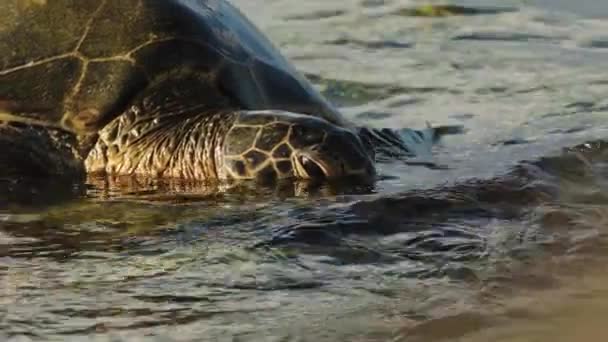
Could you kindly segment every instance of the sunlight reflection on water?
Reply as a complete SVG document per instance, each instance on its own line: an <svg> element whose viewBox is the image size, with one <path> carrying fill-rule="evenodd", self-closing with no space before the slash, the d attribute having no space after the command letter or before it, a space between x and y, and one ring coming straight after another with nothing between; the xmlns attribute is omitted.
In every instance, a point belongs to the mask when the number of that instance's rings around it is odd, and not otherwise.
<svg viewBox="0 0 608 342"><path fill-rule="evenodd" d="M337 195L325 192L299 198L280 198L271 193L175 198L155 188L129 196L89 188L89 198L32 209L18 208L0 213L0 335L46 340L77 340L85 337L103 340L288 340L416 340L511 338L549 340L583 322L590 331L603 328L593 320L602 316L606 299L600 267L605 258L607 147L601 143L561 154L563 148L607 137L608 58L605 46L607 23L569 12L560 12L562 1L553 8L523 6L520 1L478 4L476 14L434 18L405 16L417 1L310 1L296 4L293 0L233 0L315 84L353 120L373 126L422 128L430 124L464 124L467 134L447 137L435 151L437 160L450 168L436 171L389 162L379 166L384 177L371 193L359 192ZM541 322L547 318L564 328L551 331ZM587 280L585 287L576 287L581 276ZM143 192L160 197L142 199ZM595 302L590 312L580 309Z"/></svg>

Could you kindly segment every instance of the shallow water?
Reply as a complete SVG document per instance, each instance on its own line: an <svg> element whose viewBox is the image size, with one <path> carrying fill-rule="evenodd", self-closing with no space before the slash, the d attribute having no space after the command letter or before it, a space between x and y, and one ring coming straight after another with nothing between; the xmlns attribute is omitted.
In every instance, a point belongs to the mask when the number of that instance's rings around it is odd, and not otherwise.
<svg viewBox="0 0 608 342"><path fill-rule="evenodd" d="M58 202L55 190L22 196L34 206L22 207L7 199L0 214L0 336L17 340L274 341L403 341L476 340L540 341L598 339L606 329L602 324L608 301L604 271L607 257L608 177L608 129L608 5L601 0L571 1L453 1L452 16L426 17L412 10L421 1L345 0L339 1L233 0L317 86L352 119L371 126L420 128L427 125L461 124L467 133L446 137L435 150L434 161L447 167L436 171L395 162L379 165L382 178L373 189L291 189L288 194L255 190L213 195L186 184L143 184L127 188L108 188L93 179L83 198Z"/></svg>

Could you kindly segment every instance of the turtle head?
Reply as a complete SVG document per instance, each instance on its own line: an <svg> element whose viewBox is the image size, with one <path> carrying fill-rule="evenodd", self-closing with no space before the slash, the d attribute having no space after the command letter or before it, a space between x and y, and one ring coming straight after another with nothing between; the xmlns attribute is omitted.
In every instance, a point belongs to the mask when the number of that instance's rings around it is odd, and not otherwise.
<svg viewBox="0 0 608 342"><path fill-rule="evenodd" d="M233 179L255 179L263 181L292 178L316 181L342 179L351 177L364 180L371 180L375 177L374 150L370 143L361 139L357 134L347 129L334 125L323 119L306 115L280 111L251 111L241 113L226 136L223 146L223 175Z"/></svg>

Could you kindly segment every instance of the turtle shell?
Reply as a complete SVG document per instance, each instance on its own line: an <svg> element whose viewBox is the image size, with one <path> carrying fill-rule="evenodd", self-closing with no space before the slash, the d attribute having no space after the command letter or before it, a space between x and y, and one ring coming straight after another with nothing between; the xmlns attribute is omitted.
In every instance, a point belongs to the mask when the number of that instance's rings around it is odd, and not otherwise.
<svg viewBox="0 0 608 342"><path fill-rule="evenodd" d="M221 110L228 106L239 110L280 109L323 117L336 125L346 125L346 121L280 53L264 35L232 5L222 0L1 0L0 5L0 77L0 121L4 120L62 128L82 136L93 134L127 109L134 98L152 85L183 75L204 85L205 93L197 93L195 101L204 104L206 108Z"/></svg>

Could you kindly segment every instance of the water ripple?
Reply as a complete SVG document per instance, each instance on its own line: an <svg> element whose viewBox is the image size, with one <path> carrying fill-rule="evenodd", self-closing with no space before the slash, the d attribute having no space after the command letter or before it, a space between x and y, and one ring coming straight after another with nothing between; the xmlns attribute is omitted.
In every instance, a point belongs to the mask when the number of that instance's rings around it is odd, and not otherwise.
<svg viewBox="0 0 608 342"><path fill-rule="evenodd" d="M301 5L289 0L234 0L245 12L322 92L356 123L399 129L463 123L467 134L446 136L432 151L444 168L430 169L382 159L378 165L381 178L372 186L358 188L293 184L279 188L244 187L224 192L198 184L145 181L135 188L92 179L87 188L27 187L22 182L0 180L0 223L0 337L48 340L151 340L277 340L308 339L317 341L418 339L426 341L463 338L473 331L528 314L532 304L518 311L504 309L524 292L534 296L562 287L563 274L575 274L577 295L601 299L602 292L580 292L591 270L607 262L608 182L607 108L608 78L604 47L605 23L509 1L484 7L452 5L417 6L409 1L349 0L341 2L311 1Z"/></svg>

